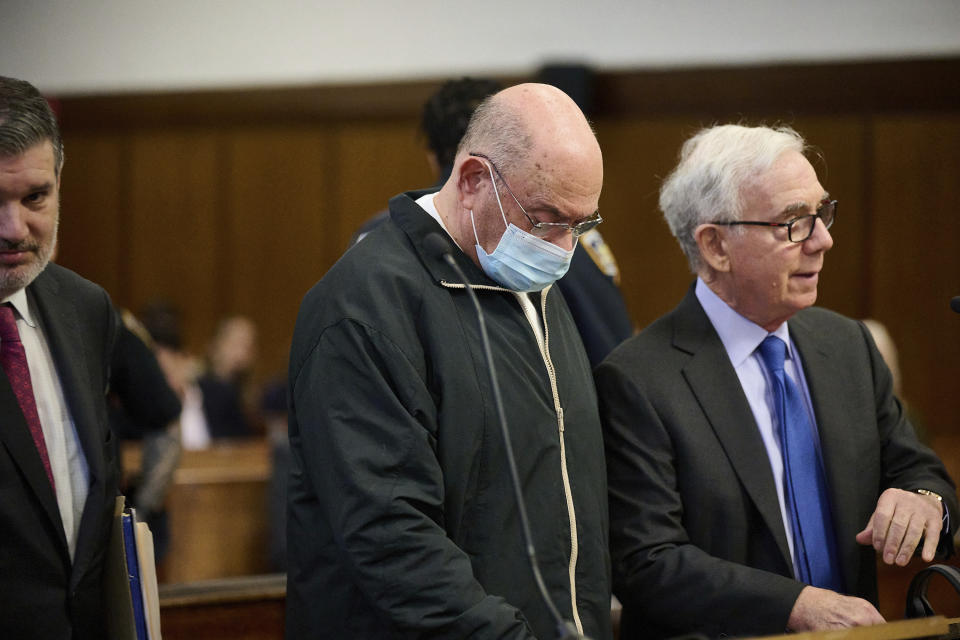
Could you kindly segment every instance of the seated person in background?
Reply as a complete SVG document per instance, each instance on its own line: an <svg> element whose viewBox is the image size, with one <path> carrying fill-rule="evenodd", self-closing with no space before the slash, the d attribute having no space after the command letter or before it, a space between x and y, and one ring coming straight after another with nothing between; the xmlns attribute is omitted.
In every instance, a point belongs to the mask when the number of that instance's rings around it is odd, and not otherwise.
<svg viewBox="0 0 960 640"><path fill-rule="evenodd" d="M170 387L180 400L182 407L179 419L181 445L184 450L195 450L207 448L210 443L210 435L203 409L203 400L202 393L197 383L200 367L196 358L187 352L183 346L180 313L174 306L165 301L154 301L145 307L140 314L143 325L153 341L154 353Z"/></svg>
<svg viewBox="0 0 960 640"><path fill-rule="evenodd" d="M203 398L203 410L209 435L213 439L251 436L253 432L246 410L245 386L256 359L256 328L252 320L243 316L230 316L221 321L209 345L206 370L196 379Z"/></svg>
<svg viewBox="0 0 960 640"><path fill-rule="evenodd" d="M886 564L906 565L917 550L926 562L953 553L948 525L957 523L957 501L953 484L937 455L918 441L892 389L891 375L863 324L813 306L837 208L804 155L805 142L794 130L726 125L703 130L684 144L679 164L661 188L660 207L698 279L677 308L613 351L596 372L607 454L614 591L623 603L622 638L657 638L695 631L713 636L767 634L879 623L875 551Z"/></svg>
<svg viewBox="0 0 960 640"><path fill-rule="evenodd" d="M863 319L863 323L870 332L877 348L891 372L893 391L894 395L898 398L918 437L921 441L929 444L928 436L922 420L907 401L902 390L902 377L900 368L898 351L892 337L884 324L874 319Z"/></svg>
<svg viewBox="0 0 960 640"><path fill-rule="evenodd" d="M128 311L124 311L117 345L111 365L110 390L110 423L120 440L139 440L142 444L141 469L132 486L123 487L129 501L138 511L138 519L147 522L154 535L156 560L161 560L168 543L168 533L163 504L180 458L179 418L181 411L180 401L170 386L151 348L152 340L144 327Z"/></svg>

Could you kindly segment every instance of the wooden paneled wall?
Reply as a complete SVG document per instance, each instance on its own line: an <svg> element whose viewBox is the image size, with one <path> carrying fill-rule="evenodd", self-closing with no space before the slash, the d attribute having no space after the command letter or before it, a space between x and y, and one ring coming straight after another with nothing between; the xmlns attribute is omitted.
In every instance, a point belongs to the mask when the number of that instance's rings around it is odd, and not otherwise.
<svg viewBox="0 0 960 640"><path fill-rule="evenodd" d="M118 302L135 310L158 296L173 300L186 311L188 344L199 352L218 318L229 311L249 314L260 324L262 345L261 377L283 370L298 304L303 294L341 254L355 228L398 191L430 185L431 179L416 129L421 104L438 83L419 82L329 87L75 97L60 100L67 159L64 173L60 261L107 287ZM604 155L603 232L622 266L624 295L640 328L676 305L692 278L657 209L658 185L674 164L681 142L703 125L731 121L792 124L822 151L821 182L841 203L821 285L820 303L850 316L874 316L887 323L900 348L906 394L934 434L953 430L960 407L960 316L949 311L948 302L960 289L960 59L675 71L602 73L596 76L594 122Z"/></svg>

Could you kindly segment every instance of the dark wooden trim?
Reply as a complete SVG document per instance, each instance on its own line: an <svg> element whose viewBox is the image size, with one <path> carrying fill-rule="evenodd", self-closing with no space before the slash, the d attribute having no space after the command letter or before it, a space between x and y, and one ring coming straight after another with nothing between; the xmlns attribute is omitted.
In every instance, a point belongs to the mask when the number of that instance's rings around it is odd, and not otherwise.
<svg viewBox="0 0 960 640"><path fill-rule="evenodd" d="M64 129L88 129L141 127L173 125L242 125L280 123L315 122L327 119L383 119L418 117L427 98L436 90L443 80L333 85L305 87L265 87L235 90L228 89L170 93L129 93L68 97L58 98L61 124ZM506 84L516 83L518 78L500 78Z"/></svg>
<svg viewBox="0 0 960 640"><path fill-rule="evenodd" d="M760 114L794 115L862 112L931 111L954 110L960 107L960 57L947 58L862 62L599 72L594 77L595 117L682 115L730 118ZM112 94L64 97L58 101L64 130L135 128L172 125L195 126L314 122L333 119L382 119L418 117L424 101L442 80L161 93ZM497 78L507 85L527 79L517 76Z"/></svg>
<svg viewBox="0 0 960 640"><path fill-rule="evenodd" d="M159 597L161 608L193 606L267 600L283 600L286 595L286 574L265 574L261 575L207 580L185 583L163 584L159 585Z"/></svg>
<svg viewBox="0 0 960 640"><path fill-rule="evenodd" d="M683 115L713 115L727 118L742 115L781 113L788 115L933 110L956 110L960 104L960 58L897 61L763 66L706 69L643 71L599 74L596 80L595 95L597 114L604 116Z"/></svg>
<svg viewBox="0 0 960 640"><path fill-rule="evenodd" d="M876 141L875 120L871 118L864 118L863 136L860 142L862 150L860 155L863 169L863 181L861 195L861 211L866 212L875 211L877 187L876 174ZM873 281L874 262L877 258L877 237L876 233L864 231L861 233L862 245L862 259L860 263L860 282L868 283ZM860 307L857 314L861 318L870 317L875 306L874 286L863 286L860 292ZM869 220L868 216L862 216L861 221Z"/></svg>

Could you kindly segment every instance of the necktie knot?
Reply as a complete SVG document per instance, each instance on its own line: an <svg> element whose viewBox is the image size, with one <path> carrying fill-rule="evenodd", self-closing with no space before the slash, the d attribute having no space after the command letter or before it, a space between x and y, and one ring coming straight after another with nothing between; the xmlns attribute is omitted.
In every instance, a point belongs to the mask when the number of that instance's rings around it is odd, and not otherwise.
<svg viewBox="0 0 960 640"><path fill-rule="evenodd" d="M0 307L0 342L10 342L12 341L19 342L20 338L14 311L11 305L3 303Z"/></svg>
<svg viewBox="0 0 960 640"><path fill-rule="evenodd" d="M786 345L784 341L777 336L769 335L763 341L758 348L762 359L767 367L772 373L776 374L783 371L786 354Z"/></svg>

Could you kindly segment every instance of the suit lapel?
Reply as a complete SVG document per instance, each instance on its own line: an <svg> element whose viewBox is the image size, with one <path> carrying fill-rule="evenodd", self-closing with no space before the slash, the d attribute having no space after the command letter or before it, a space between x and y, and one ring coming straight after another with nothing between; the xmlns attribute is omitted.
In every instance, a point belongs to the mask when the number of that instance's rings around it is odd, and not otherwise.
<svg viewBox="0 0 960 640"><path fill-rule="evenodd" d="M678 309L674 337L674 347L691 354L691 359L684 369L684 375L727 455L744 489L756 506L763 520L772 533L787 565L792 566L791 558L769 459L751 410L723 345L691 288Z"/></svg>
<svg viewBox="0 0 960 640"><path fill-rule="evenodd" d="M90 485L82 515L74 557L73 581L78 580L89 561L97 516L103 509L102 501L104 476L103 444L96 409L92 403L98 392L93 386L99 382L102 374L89 370L88 365L93 359L85 352L89 345L85 340L74 305L59 294L58 282L46 271L34 283L27 291L32 294L55 365L69 411L88 465Z"/></svg>
<svg viewBox="0 0 960 640"><path fill-rule="evenodd" d="M3 426L0 430L0 440L8 451L13 463L19 467L28 484L42 506L62 544L62 551L67 555L67 545L56 497L45 470L39 454L13 390L6 375L0 373L0 415L4 416Z"/></svg>
<svg viewBox="0 0 960 640"><path fill-rule="evenodd" d="M831 507L838 547L848 585L851 577L859 575L860 553L843 553L845 548L857 548L851 542L866 523L856 506L871 503L872 495L870 487L862 487L856 475L850 473L850 463L858 458L858 448L854 436L855 417L849 416L844 403L846 382L850 377L844 366L844 358L833 349L826 349L823 344L823 337L816 334L816 330L800 313L789 321L790 335L799 352L816 419L825 471L831 502Z"/></svg>

